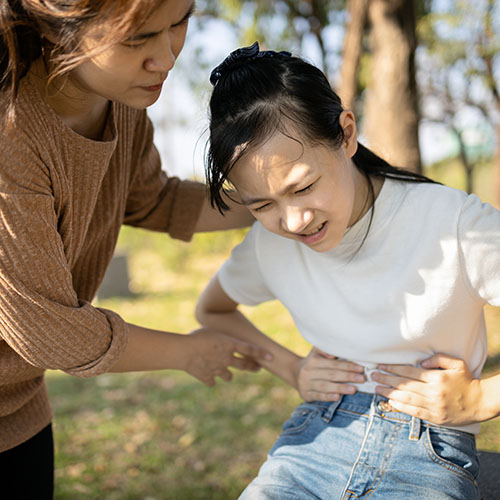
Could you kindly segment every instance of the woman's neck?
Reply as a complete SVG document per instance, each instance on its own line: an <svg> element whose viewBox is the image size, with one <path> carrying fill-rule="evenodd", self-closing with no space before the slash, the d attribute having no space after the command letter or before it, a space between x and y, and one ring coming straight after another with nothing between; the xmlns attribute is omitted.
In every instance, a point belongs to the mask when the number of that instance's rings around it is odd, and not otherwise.
<svg viewBox="0 0 500 500"><path fill-rule="evenodd" d="M43 99L53 110L56 114L67 126L80 135L93 140L101 140L105 127L110 107L110 101L94 94L86 93L75 85L70 76L62 77L51 82L47 86L48 76L45 62L41 58L34 62L30 71Z"/></svg>

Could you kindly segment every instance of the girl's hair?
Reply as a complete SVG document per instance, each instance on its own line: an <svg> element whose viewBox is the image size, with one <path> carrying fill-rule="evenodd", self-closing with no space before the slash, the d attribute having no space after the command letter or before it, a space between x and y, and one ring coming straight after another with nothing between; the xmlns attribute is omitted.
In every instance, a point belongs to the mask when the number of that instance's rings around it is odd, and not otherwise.
<svg viewBox="0 0 500 500"><path fill-rule="evenodd" d="M50 69L49 81L54 78L65 74L113 44L123 40L144 23L154 9L160 4L161 0L1 0L0 7L0 91L9 93L8 119L14 118L14 110L20 81L26 74L34 61L44 54L46 63ZM99 46L90 51L82 42L88 35L95 36L99 41Z"/></svg>
<svg viewBox="0 0 500 500"><path fill-rule="evenodd" d="M212 72L211 81L215 86L210 101L210 135L206 161L206 174L212 206L216 206L222 214L228 207L222 196L229 172L240 158L251 150L261 145L277 131L311 145L328 145L338 150L344 140L344 132L338 121L343 109L340 99L333 90L326 77L318 68L286 52L259 52L258 43L253 46L237 50ZM360 143L352 161L367 179L372 203L375 197L371 177L383 177L414 182L435 182L427 177L392 166Z"/></svg>

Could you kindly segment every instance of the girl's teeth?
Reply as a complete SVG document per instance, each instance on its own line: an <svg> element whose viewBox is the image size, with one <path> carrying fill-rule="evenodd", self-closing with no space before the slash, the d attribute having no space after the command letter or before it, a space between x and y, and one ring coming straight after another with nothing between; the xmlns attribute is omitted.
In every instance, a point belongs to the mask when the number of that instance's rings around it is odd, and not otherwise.
<svg viewBox="0 0 500 500"><path fill-rule="evenodd" d="M305 236L308 236L316 233L320 231L322 228L324 224L321 224L317 229L309 233L306 233Z"/></svg>

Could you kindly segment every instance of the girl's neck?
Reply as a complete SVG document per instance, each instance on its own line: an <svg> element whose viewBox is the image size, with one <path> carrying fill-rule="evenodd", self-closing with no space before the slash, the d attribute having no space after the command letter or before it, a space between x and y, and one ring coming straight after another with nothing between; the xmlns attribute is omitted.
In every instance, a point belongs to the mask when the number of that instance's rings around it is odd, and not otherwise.
<svg viewBox="0 0 500 500"><path fill-rule="evenodd" d="M74 83L70 75L53 80L47 86L48 76L45 62L41 58L34 62L30 71L44 101L50 106L59 118L70 128L77 133L87 138L101 141L110 107L109 101L97 95L85 92Z"/></svg>
<svg viewBox="0 0 500 500"><path fill-rule="evenodd" d="M356 178L357 190L357 194L353 211L353 218L350 222L350 226L355 224L371 209L381 190L385 179L378 177L370 177L370 181L353 163L354 170ZM369 183L371 183L373 190L373 198L371 190Z"/></svg>

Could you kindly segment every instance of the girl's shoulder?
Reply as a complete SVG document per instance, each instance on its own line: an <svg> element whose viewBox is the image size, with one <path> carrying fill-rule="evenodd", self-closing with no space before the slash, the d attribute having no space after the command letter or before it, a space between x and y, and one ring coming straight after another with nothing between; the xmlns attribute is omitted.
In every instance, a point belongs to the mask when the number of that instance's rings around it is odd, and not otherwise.
<svg viewBox="0 0 500 500"><path fill-rule="evenodd" d="M476 195L471 195L461 190L443 184L422 182L404 182L404 204L411 208L418 208L432 216L435 216L437 211L444 214L449 213L455 213L466 203L468 198Z"/></svg>
<svg viewBox="0 0 500 500"><path fill-rule="evenodd" d="M483 227L500 228L500 212L490 204L481 200L478 195L444 185L429 183L406 183L405 194L402 204L402 216L406 215L416 225L420 223L426 227L432 227L438 230L440 226L443 230L455 230L460 234L468 228Z"/></svg>

